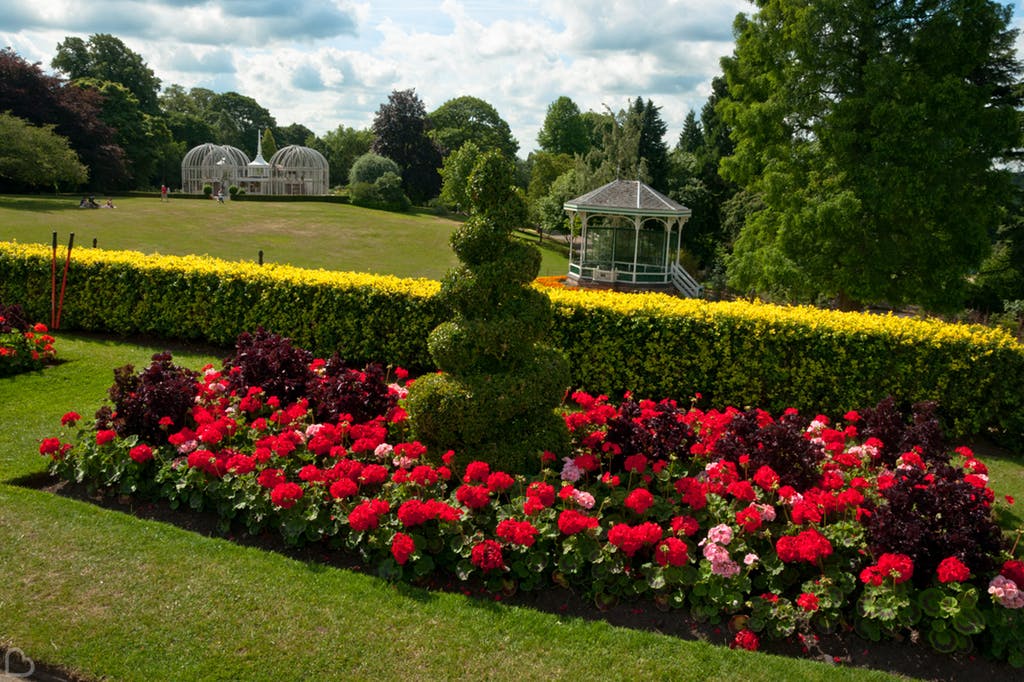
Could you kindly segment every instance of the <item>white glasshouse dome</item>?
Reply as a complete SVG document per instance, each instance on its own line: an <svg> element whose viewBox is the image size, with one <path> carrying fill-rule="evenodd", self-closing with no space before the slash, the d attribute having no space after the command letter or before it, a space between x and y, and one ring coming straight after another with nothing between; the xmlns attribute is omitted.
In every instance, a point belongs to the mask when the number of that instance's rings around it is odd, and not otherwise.
<svg viewBox="0 0 1024 682"><path fill-rule="evenodd" d="M297 145L289 145L277 151L268 162L262 156L262 141L260 136L257 141L257 158L252 161L240 150L232 146L207 143L191 149L182 160L182 191L186 193L202 193L204 185L212 185L214 193L221 191L227 193L230 186L235 185L249 194L290 195L323 195L329 192L329 165L325 157L314 149Z"/></svg>
<svg viewBox="0 0 1024 682"><path fill-rule="evenodd" d="M329 187L329 166L325 157L314 149L297 145L289 145L278 150L269 161L273 178L272 185L274 194L327 194Z"/></svg>
<svg viewBox="0 0 1024 682"><path fill-rule="evenodd" d="M215 192L227 190L229 186L238 184L241 178L245 177L249 160L245 153L233 146L208 143L197 146L189 151L182 160L182 191L188 193L201 193L204 185L210 184Z"/></svg>

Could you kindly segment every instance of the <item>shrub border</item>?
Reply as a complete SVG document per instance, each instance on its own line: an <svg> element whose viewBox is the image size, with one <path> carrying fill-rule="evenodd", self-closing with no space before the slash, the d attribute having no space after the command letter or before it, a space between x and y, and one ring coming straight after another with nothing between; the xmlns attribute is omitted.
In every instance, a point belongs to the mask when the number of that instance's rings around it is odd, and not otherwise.
<svg viewBox="0 0 1024 682"><path fill-rule="evenodd" d="M905 405L924 400L938 401L945 428L955 437L987 434L1012 444L1024 439L1024 347L1002 330L925 320L743 302L709 302L662 295L544 289L553 302L555 321L551 344L567 352L575 387L616 395L623 391L688 399L700 391L713 404L756 405L775 412L787 408L838 413L894 395ZM73 252L62 319L64 329L194 340L227 346L242 332L262 327L285 335L320 356L337 351L350 362L378 361L421 370L433 369L425 338L446 317L437 298L437 281L234 262L199 256L181 257L86 249ZM44 245L0 242L0 301L21 303L28 315L42 320L50 306L51 251Z"/></svg>

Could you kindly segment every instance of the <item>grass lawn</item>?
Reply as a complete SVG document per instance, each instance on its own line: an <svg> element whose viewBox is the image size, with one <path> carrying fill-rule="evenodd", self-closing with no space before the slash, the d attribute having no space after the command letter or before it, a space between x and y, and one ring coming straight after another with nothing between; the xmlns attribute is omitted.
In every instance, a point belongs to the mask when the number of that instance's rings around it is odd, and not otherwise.
<svg viewBox="0 0 1024 682"><path fill-rule="evenodd" d="M112 368L131 362L139 367L163 347L124 343L73 335L59 335L58 352L66 362L43 371L0 380L0 546L0 571L5 583L0 595L0 646L20 649L31 660L64 667L83 675L119 680L442 679L513 679L830 680L893 679L887 674L740 651L444 593L432 593L317 563L307 563L47 493L11 485L11 480L45 471L46 461L37 451L39 438L58 433L60 415L73 408L88 418L112 381ZM171 349L177 362L195 367L220 359L221 353Z"/></svg>
<svg viewBox="0 0 1024 682"><path fill-rule="evenodd" d="M458 262L449 245L449 235L459 222L422 212L403 214L321 202L224 202L178 199L163 203L157 198L115 198L116 210L77 209L79 197L0 196L0 241L52 244L52 233L57 231L59 244L66 246L69 233L75 233L75 248L90 248L95 238L98 248L170 255L205 254L232 261L256 261L262 249L265 261L304 267L437 279ZM567 258L544 248L541 276L564 275L568 270Z"/></svg>

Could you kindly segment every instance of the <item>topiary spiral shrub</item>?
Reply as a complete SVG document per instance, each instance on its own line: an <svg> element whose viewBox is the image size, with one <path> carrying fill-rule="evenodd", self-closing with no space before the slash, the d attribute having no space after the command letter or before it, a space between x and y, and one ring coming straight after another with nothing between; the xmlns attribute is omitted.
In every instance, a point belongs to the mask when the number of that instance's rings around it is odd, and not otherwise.
<svg viewBox="0 0 1024 682"><path fill-rule="evenodd" d="M562 353L539 343L553 322L549 298L529 286L540 269L540 253L535 248L512 241L511 231L523 215L523 202L513 188L513 166L498 153L482 155L470 176L471 216L452 236L451 245L462 263L444 277L439 298L453 314L452 319L437 326L428 337L428 349L440 372L420 378L410 389L407 406L418 439L438 449L454 449L459 457L486 461L499 470L522 472L538 466L540 451L567 452L568 434L563 421L553 413L569 384L568 367Z"/></svg>

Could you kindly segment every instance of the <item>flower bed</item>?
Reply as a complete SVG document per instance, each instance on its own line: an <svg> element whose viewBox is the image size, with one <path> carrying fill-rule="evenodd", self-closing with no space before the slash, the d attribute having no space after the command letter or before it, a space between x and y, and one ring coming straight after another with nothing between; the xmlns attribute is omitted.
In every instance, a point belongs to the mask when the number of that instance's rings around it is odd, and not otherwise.
<svg viewBox="0 0 1024 682"><path fill-rule="evenodd" d="M41 323L30 324L25 317L19 305L7 306L0 304L0 376L7 376L42 368L45 364L53 362L56 358L55 339L49 333L47 326Z"/></svg>
<svg viewBox="0 0 1024 682"><path fill-rule="evenodd" d="M448 575L506 593L562 584L605 606L618 600L647 597L665 609L681 609L701 621L727 622L738 632L734 645L756 649L759 638L851 628L870 641L914 632L940 651L978 650L1016 666L1024 666L1024 563L992 518L996 501L982 462L967 449L947 447L928 405L920 405L909 421L888 401L834 421L789 410L776 417L761 410L683 408L671 401L632 400L614 406L605 397L576 393L564 417L573 441L572 457L541 456L536 477L513 477L477 461L455 468L454 453L432 453L410 438L402 402L408 382L402 370L346 368L338 358L318 359L277 337L260 332L240 338L237 351L221 368L207 367L200 374L175 366L169 354L158 355L144 370L117 369L108 405L74 439L45 438L39 450L52 458L53 473L114 493L167 499L174 507L214 510L227 527L237 522L253 533L275 528L289 543L326 542L349 550L387 579L420 581ZM72 428L82 417L69 412L63 424Z"/></svg>

